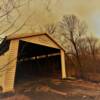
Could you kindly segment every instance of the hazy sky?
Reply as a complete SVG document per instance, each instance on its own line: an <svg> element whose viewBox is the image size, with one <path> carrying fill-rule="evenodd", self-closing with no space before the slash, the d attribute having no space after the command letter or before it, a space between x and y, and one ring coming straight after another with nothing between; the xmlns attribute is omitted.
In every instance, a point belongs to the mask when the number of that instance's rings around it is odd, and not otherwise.
<svg viewBox="0 0 100 100"><path fill-rule="evenodd" d="M86 21L89 27L89 31L93 33L95 33L100 36L100 27L99 29L100 25L100 0L50 0L48 1L50 2L46 2L49 0L33 0L31 2L31 9L35 11L33 18L34 23L37 25L37 24L41 26L43 24L55 22L61 19L62 16L66 14L73 14L73 13L79 16L81 19ZM48 3L49 5L47 8Z"/></svg>
<svg viewBox="0 0 100 100"><path fill-rule="evenodd" d="M60 6L61 2L59 5L61 10L62 9L63 10L61 11L67 13L65 14L69 13L73 13L78 14L81 18L87 22L89 27L91 33L92 32L98 34L100 37L100 27L99 29L100 25L100 0L59 0L62 1L62 5Z"/></svg>
<svg viewBox="0 0 100 100"><path fill-rule="evenodd" d="M70 14L72 12L77 14L85 20L87 21L90 31L91 32L98 34L100 37L100 27L99 29L100 25L100 0L61 0L64 1L62 5L62 11L65 11L67 13L69 10Z"/></svg>
<svg viewBox="0 0 100 100"><path fill-rule="evenodd" d="M36 31L43 26L49 23L55 23L59 21L60 19L61 21L62 16L66 14L75 14L79 16L80 18L81 19L86 21L89 27L89 32L92 33L96 33L99 37L100 35L100 27L99 29L100 25L100 0L30 0L30 5L28 8L27 5L22 8L21 9L22 16L18 21L15 28L16 28L18 24L24 22L25 18L31 14L32 14L32 16L28 22L27 21L27 26L24 27L22 32L26 32L30 30L34 30ZM21 0L24 1L26 0ZM13 17L14 19L14 16Z"/></svg>

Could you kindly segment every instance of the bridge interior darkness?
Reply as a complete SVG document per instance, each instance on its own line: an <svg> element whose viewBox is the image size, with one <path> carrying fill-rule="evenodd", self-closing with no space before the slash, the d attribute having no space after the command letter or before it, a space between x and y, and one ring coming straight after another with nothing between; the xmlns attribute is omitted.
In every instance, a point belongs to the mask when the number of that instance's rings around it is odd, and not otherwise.
<svg viewBox="0 0 100 100"><path fill-rule="evenodd" d="M31 79L47 77L54 78L54 77L59 78L60 75L61 77L61 66L60 51L59 49L49 47L40 45L38 44L31 43L23 41L20 41L19 44L18 56L16 68L15 83L15 84L22 80L31 80Z"/></svg>

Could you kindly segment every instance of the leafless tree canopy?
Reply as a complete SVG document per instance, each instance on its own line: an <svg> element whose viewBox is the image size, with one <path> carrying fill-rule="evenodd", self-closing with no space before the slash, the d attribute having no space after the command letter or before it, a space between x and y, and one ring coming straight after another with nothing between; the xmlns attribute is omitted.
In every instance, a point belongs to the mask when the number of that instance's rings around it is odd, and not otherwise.
<svg viewBox="0 0 100 100"><path fill-rule="evenodd" d="M62 31L68 40L73 40L73 38L75 42L78 38L79 38L85 34L86 34L87 28L87 26L85 22L81 22L75 15L69 15L67 16L68 15L64 16L61 22L60 21L60 26L62 30Z"/></svg>
<svg viewBox="0 0 100 100"><path fill-rule="evenodd" d="M69 54L72 55L71 58L69 56L71 62L73 62L78 68L78 72L80 73L80 77L83 77L84 71L85 69L85 71L90 70L90 65L92 70L93 69L96 73L96 68L94 67L98 66L98 61L96 57L98 54L99 51L100 53L99 41L96 37L92 36L88 36L87 33L87 24L79 19L74 15L69 15L67 16L68 15L64 16L61 22L60 23L60 27L61 31L60 35L65 37L65 42L64 40L63 44L67 44L67 43L69 44L69 48L66 54L67 54L68 57ZM93 63L90 63L91 62Z"/></svg>
<svg viewBox="0 0 100 100"><path fill-rule="evenodd" d="M1 0L0 3L0 37L2 37L8 34L6 33L15 26L17 27L16 30L13 31L13 33L19 30L24 26L25 22L22 23L18 25L16 24L19 19L20 19L22 12L20 10L23 6L29 2L29 0Z"/></svg>
<svg viewBox="0 0 100 100"><path fill-rule="evenodd" d="M53 35L55 33L56 29L56 25L54 24L49 24L45 26L45 31L49 34Z"/></svg>
<svg viewBox="0 0 100 100"><path fill-rule="evenodd" d="M78 17L74 15L69 15L67 16L68 15L64 16L61 22L60 23L60 27L62 31L62 36L63 34L66 40L66 43L68 40L69 44L70 48L71 48L68 54L71 54L75 56L73 57L75 57L77 61L77 65L80 69L80 73L82 70L81 71L82 66L80 58L79 45L79 41L81 41L81 40L85 35L87 31L87 25L83 22L79 20L81 19L78 19Z"/></svg>
<svg viewBox="0 0 100 100"><path fill-rule="evenodd" d="M98 45L99 41L96 37L90 36L88 37L87 38L87 42L89 46L90 52L90 53L93 57L93 59L96 59L96 55L98 54L100 48L99 47L99 43Z"/></svg>

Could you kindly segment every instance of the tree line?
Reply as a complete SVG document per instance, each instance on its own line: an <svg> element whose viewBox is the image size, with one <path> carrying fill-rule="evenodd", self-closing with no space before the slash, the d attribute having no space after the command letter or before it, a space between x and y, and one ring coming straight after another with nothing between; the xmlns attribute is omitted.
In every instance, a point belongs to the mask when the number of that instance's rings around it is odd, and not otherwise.
<svg viewBox="0 0 100 100"><path fill-rule="evenodd" d="M85 21L83 21L77 17L78 16L71 14L73 15L67 15L63 16L62 20L55 25L56 24L50 24L45 27L46 32L50 34L56 38L61 44L65 49L66 51L66 58L69 58L65 61L67 62L68 60L72 63L66 66L69 66L67 67L74 66L76 70L77 73L78 71L78 77L84 78L84 76L86 73L87 71L87 73L91 72L91 73L95 71L95 73L100 72L100 67L99 69L100 63L99 64L100 58L100 42L99 37L98 39L95 35L94 37L93 34L89 34L88 30L88 26Z"/></svg>

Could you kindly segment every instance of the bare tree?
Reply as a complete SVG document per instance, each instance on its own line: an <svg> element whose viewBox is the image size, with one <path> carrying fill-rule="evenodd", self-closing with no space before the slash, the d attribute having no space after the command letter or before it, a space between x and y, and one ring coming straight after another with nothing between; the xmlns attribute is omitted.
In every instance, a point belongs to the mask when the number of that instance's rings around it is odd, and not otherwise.
<svg viewBox="0 0 100 100"><path fill-rule="evenodd" d="M45 26L45 31L49 34L53 35L56 31L56 27L57 28L55 24L49 24Z"/></svg>
<svg viewBox="0 0 100 100"><path fill-rule="evenodd" d="M85 56L90 55L90 51L88 42L87 41L86 37L84 38L82 38L77 41L78 50L80 54L81 57L87 57Z"/></svg>
<svg viewBox="0 0 100 100"><path fill-rule="evenodd" d="M85 23L80 21L75 15L67 15L69 16L64 16L61 22L60 23L60 27L63 32L62 34L63 34L66 39L66 42L67 40L70 44L71 49L72 47L72 51L70 53L74 55L75 55L75 57L77 61L78 67L80 67L81 70L82 64L81 63L79 49L77 48L79 48L77 44L80 39L85 36L86 30L87 32L87 27Z"/></svg>
<svg viewBox="0 0 100 100"><path fill-rule="evenodd" d="M96 37L92 36L88 36L87 38L87 42L89 46L90 52L91 56L92 54L93 59L96 59L96 56L99 50L99 46L98 43L99 41Z"/></svg>
<svg viewBox="0 0 100 100"><path fill-rule="evenodd" d="M26 24L29 19L33 14L33 13L28 16L27 15L24 21L23 19L23 22L18 24L19 19L21 18L22 14L21 8L24 6L26 6L26 4L30 1L28 0L1 0L0 3L0 56L8 50L8 48L6 51L6 46L8 46L8 42L6 40L8 35L12 35L13 34L17 32L23 28ZM17 59L17 57L13 59L6 64L5 64L1 66L0 67L0 74L6 70L8 64L10 64L13 60ZM13 29L13 27L17 27L13 30L11 30L13 31L9 34L9 30Z"/></svg>
<svg viewBox="0 0 100 100"><path fill-rule="evenodd" d="M25 24L26 19L24 22L23 22L19 24L16 24L22 15L22 11L20 9L27 4L28 1L29 3L29 0L23 0L25 1L21 0L23 1L17 0L1 0L0 3L0 36L1 38L6 35L7 36L8 31L15 27L17 28L11 33L13 33L17 31L22 28Z"/></svg>

